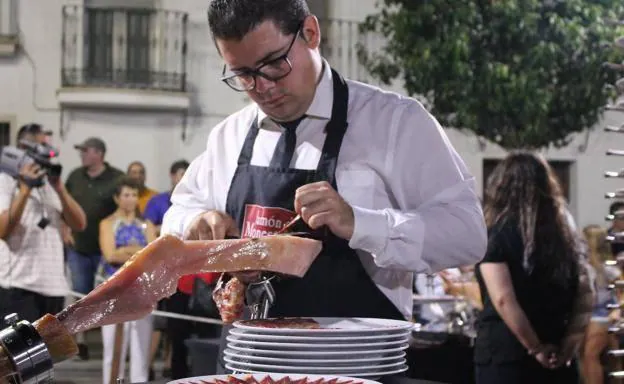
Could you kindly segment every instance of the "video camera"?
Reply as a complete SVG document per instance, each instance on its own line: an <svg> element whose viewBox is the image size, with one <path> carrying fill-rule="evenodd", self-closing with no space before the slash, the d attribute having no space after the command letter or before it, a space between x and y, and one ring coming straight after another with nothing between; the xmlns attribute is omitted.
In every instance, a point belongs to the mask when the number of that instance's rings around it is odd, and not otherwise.
<svg viewBox="0 0 624 384"><path fill-rule="evenodd" d="M0 149L0 172L6 173L15 178L18 178L21 168L25 165L31 163L35 163L43 169L48 177L55 178L59 178L62 171L62 167L58 161L59 150L47 144L41 144L26 140L20 140L19 144L21 148L14 146L5 146ZM39 187L43 185L43 177L36 180L27 181L34 187Z"/></svg>

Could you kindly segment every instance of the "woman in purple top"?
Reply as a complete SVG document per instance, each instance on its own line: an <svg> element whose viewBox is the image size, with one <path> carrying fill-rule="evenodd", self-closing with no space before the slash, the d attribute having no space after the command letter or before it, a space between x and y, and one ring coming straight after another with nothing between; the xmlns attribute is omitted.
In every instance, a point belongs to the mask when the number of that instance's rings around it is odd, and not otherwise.
<svg viewBox="0 0 624 384"><path fill-rule="evenodd" d="M153 225L137 216L138 200L138 187L131 179L123 178L119 183L114 194L114 200L118 209L111 215L100 222L99 239L103 255L102 266L106 279L113 274L136 252L144 247L156 237ZM152 316L149 315L141 319L127 322L117 325L102 326L103 352L103 383L108 384L110 380L111 369L114 358L114 350L116 327L119 326L123 327L123 334L119 369L119 373L123 377L127 350L130 349L130 382L147 382L149 378L149 351L152 328Z"/></svg>
<svg viewBox="0 0 624 384"><path fill-rule="evenodd" d="M171 203L170 201L171 193L175 187L182 178L189 164L186 160L180 160L175 162L174 162L170 168L171 190L166 192L161 193L154 196L149 200L144 213L144 218L156 226L157 233L159 233L163 218Z"/></svg>

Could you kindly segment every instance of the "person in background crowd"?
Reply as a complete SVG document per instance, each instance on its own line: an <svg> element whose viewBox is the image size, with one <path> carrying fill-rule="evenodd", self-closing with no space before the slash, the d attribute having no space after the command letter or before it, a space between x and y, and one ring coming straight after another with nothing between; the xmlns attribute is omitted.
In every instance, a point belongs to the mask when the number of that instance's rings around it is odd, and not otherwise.
<svg viewBox="0 0 624 384"><path fill-rule="evenodd" d="M99 241L103 256L102 262L105 278L112 276L134 253L141 249L156 238L156 233L153 225L148 221L144 221L136 215L138 200L139 187L131 178L123 178L117 185L114 195L114 200L117 207L115 212L100 222L99 227ZM135 383L147 382L149 378L149 363L150 341L152 330L152 316L149 315L141 319L115 325L107 325L102 327L102 334L104 354L103 361L103 384L110 384L112 362L119 361L119 375L124 377L126 356L129 343L130 351L130 382ZM120 356L114 356L114 349L116 341L121 341L121 349ZM122 340L116 340L116 327L123 327L123 335Z"/></svg>
<svg viewBox="0 0 624 384"><path fill-rule="evenodd" d="M509 155L494 170L485 193L485 217L489 232L488 248L485 257L475 270L480 287L484 308L478 317L475 351L476 380L478 384L527 383L571 384L579 381L576 365L569 363L582 339L590 313L593 298L586 271L581 265L577 238L566 217L566 209L560 187L552 170L542 157L528 152L517 152Z"/></svg>
<svg viewBox="0 0 624 384"><path fill-rule="evenodd" d="M459 268L461 275L458 277L454 275L447 273L447 271L442 271L438 274L444 283L444 289L445 293L454 296L459 296L464 297L473 308L479 311L483 309L483 307L479 285L474 274L474 266L467 266Z"/></svg>
<svg viewBox="0 0 624 384"><path fill-rule="evenodd" d="M164 215L171 204L170 197L173 190L181 179L189 165L186 160L179 160L172 164L169 171L171 186L170 190L163 192L152 197L147 204L144 212L143 217L154 225L158 235L160 232L160 228ZM151 349L151 364L152 368L156 356L161 338L163 332L167 330L167 319L163 317L156 317L154 323L154 332L152 336ZM166 337L163 343L165 365L163 369L163 377L171 377L171 346L170 341ZM158 307L161 310L167 310L166 304L169 299L164 299L159 302ZM153 367L150 374L153 377Z"/></svg>
<svg viewBox="0 0 624 384"><path fill-rule="evenodd" d="M607 305L618 302L614 292L608 289L608 284L620 276L620 269L615 266L606 266L605 262L614 258L607 237L607 231L598 225L589 225L582 230L588 247L589 262L594 275L595 287L597 294L590 323L586 332L582 354L582 371L585 384L604 384L604 371L601 360L602 355L606 349L617 349L618 345L616 335L609 335L608 328L616 318L615 313L607 309Z"/></svg>
<svg viewBox="0 0 624 384"><path fill-rule="evenodd" d="M146 169L143 163L139 161L135 161L130 163L127 169L127 174L139 187L139 195L138 206L140 214L143 215L147 204L151 198L157 194L157 191L147 187L145 183L146 183Z"/></svg>
<svg viewBox="0 0 624 384"><path fill-rule="evenodd" d="M217 327L203 324L190 323L184 320L166 319L167 338L171 346L171 379L177 379L186 377L190 374L187 359L188 351L184 342L193 332L205 337L215 337L218 332ZM165 214L171 204L170 198L173 191L182 178L189 164L186 160L180 160L173 163L170 168L171 189L155 196L148 203L144 217L155 225L159 229ZM193 291L193 285L196 278L202 279L208 284L214 283L218 276L210 273L204 273L184 276L179 280L177 292L171 297L158 303L162 309L183 314L189 313L189 301Z"/></svg>
<svg viewBox="0 0 624 384"><path fill-rule="evenodd" d="M34 123L23 125L18 132L17 139L17 146L21 147L19 141L24 140L33 143L45 144L49 144L49 139L54 133L50 130L44 130L42 125Z"/></svg>
<svg viewBox="0 0 624 384"><path fill-rule="evenodd" d="M22 166L17 179L4 172L0 172L0 318L14 312L24 319L33 322L47 313L55 314L62 310L68 289L64 271L64 254L61 233L62 222L65 221L69 227L78 232L84 230L86 226L85 213L68 192L58 177L46 176L46 171L34 162ZM17 137L18 144L22 141L39 144L45 143L48 133L38 124L29 124L20 128ZM34 181L43 181L43 185L36 187Z"/></svg>
<svg viewBox="0 0 624 384"><path fill-rule="evenodd" d="M87 294L93 289L95 276L101 259L101 252L99 244L99 225L100 221L114 212L116 208L113 196L118 180L124 175L122 171L105 162L106 144L99 138L92 137L87 139L82 143L75 146L80 152L82 166L72 171L66 181L65 185L68 191L83 209L87 218L87 229L82 232L74 232L70 235L65 235L67 250L67 260L71 273L71 278L73 289L81 294ZM83 359L88 359L88 350L83 341L83 334L78 334L77 338L80 354Z"/></svg>
<svg viewBox="0 0 624 384"><path fill-rule="evenodd" d="M609 235L624 232L624 201L615 201L610 205L609 209L609 213L614 216L614 218L608 231ZM624 242L620 241L616 242L611 243L612 254L616 257L622 252L624 251Z"/></svg>
<svg viewBox="0 0 624 384"><path fill-rule="evenodd" d="M455 304L446 302L447 303L429 303L420 305L420 317L427 325L426 329L431 331L438 330L446 330L447 326L448 313L452 311ZM422 296L443 296L446 294L445 287L445 282L440 272L436 274L417 274L415 277L415 290ZM462 272L457 268L445 270L449 276L460 277Z"/></svg>
<svg viewBox="0 0 624 384"><path fill-rule="evenodd" d="M173 191L182 178L189 165L188 161L184 160L178 160L171 165L169 172L171 186L170 190L158 194L152 197L147 204L143 215L146 220L148 220L154 224L159 234L160 232L160 228L165 214L171 205L170 197Z"/></svg>

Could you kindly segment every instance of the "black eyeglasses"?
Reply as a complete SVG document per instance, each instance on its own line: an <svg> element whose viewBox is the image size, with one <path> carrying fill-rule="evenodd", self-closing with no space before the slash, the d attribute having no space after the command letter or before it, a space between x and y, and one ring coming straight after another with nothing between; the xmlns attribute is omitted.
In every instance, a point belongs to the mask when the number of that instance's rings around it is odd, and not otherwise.
<svg viewBox="0 0 624 384"><path fill-rule="evenodd" d="M245 70L234 73L226 74L226 66L224 65L221 80L234 90L240 92L253 90L256 85L256 77L260 76L270 81L275 82L286 77L292 70L292 64L289 59L288 56L300 32L301 28L298 29L286 51L283 55L264 63L256 69Z"/></svg>

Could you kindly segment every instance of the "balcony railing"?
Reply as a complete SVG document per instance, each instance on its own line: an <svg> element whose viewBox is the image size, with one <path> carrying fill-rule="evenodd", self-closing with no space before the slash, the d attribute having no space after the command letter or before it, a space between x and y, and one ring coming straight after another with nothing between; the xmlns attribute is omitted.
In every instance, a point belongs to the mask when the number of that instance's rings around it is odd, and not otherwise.
<svg viewBox="0 0 624 384"><path fill-rule="evenodd" d="M0 40L5 39L15 39L18 35L17 12L18 0L0 0Z"/></svg>
<svg viewBox="0 0 624 384"><path fill-rule="evenodd" d="M318 22L320 22L322 39L321 52L333 68L339 72L345 77L355 80L371 83L377 83L359 61L357 51L357 43L361 43L370 51L374 51L383 47L384 39L381 35L370 33L360 33L358 21L334 19L323 19Z"/></svg>
<svg viewBox="0 0 624 384"><path fill-rule="evenodd" d="M187 14L182 12L161 10L146 8L97 8L69 5L63 7L62 68L62 87L145 89L178 92L186 92L186 74Z"/></svg>

